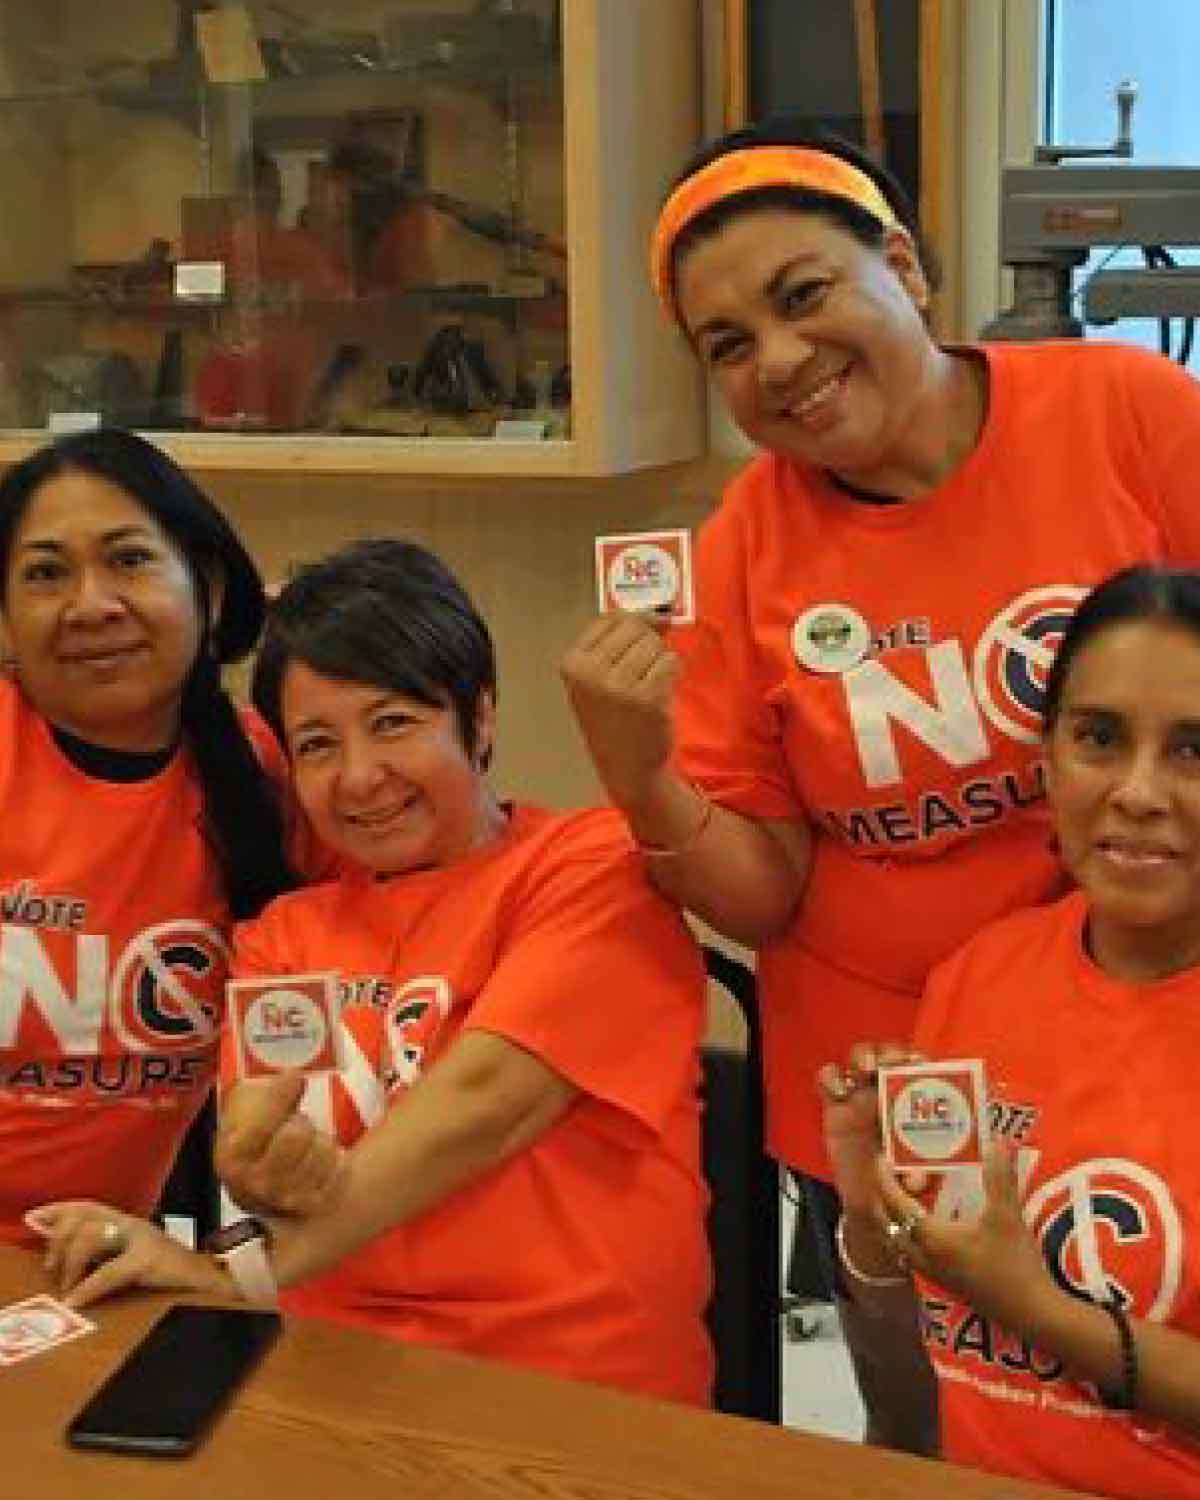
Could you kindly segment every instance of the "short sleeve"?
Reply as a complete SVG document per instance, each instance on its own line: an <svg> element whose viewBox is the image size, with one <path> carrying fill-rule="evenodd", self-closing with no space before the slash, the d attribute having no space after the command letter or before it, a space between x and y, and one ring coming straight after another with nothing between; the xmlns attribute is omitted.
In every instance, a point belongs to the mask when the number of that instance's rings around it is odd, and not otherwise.
<svg viewBox="0 0 1200 1500"><path fill-rule="evenodd" d="M723 507L700 531L695 553L697 616L694 626L680 628L675 644L684 665L675 701L676 763L680 773L700 786L715 802L752 817L795 819L804 815L785 761L780 713L771 706L769 672L755 639L749 588L751 561L746 529L739 514Z"/></svg>
<svg viewBox="0 0 1200 1500"><path fill-rule="evenodd" d="M648 887L631 844L614 814L590 814L583 817L585 840L573 833L559 842L576 842L576 848L550 848L514 904L498 961L471 1009L463 1029L490 1030L532 1053L583 1093L615 1107L658 1135L697 1079L697 1052L705 1019L706 985L699 951L677 912Z"/></svg>

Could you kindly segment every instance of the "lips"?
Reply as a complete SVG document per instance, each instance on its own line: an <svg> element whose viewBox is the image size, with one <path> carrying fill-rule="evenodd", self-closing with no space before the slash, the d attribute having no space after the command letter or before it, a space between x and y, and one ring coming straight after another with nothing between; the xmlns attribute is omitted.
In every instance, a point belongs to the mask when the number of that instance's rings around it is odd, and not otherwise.
<svg viewBox="0 0 1200 1500"><path fill-rule="evenodd" d="M1113 864L1128 869L1151 869L1178 860L1181 856L1180 851L1164 842L1111 838L1098 840L1096 847L1098 851Z"/></svg>
<svg viewBox="0 0 1200 1500"><path fill-rule="evenodd" d="M833 415L835 404L844 389L851 367L849 363L840 370L824 375L816 382L808 381L806 391L779 408L773 415L790 419L804 425L819 427Z"/></svg>
<svg viewBox="0 0 1200 1500"><path fill-rule="evenodd" d="M60 654L60 660L69 665L87 665L106 664L132 656L144 648L141 642L132 644L90 648L83 651L76 651Z"/></svg>
<svg viewBox="0 0 1200 1500"><path fill-rule="evenodd" d="M415 794L403 803L371 811L354 813L343 812L342 820L353 827L368 833L386 830L409 813L417 803L419 797Z"/></svg>

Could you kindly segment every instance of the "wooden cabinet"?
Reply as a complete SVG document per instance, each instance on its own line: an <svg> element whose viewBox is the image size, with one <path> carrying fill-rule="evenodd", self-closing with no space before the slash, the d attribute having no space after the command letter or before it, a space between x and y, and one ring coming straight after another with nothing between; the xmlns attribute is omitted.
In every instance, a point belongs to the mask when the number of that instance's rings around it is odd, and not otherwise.
<svg viewBox="0 0 1200 1500"><path fill-rule="evenodd" d="M699 0L297 0L212 6L200 0L0 0L0 174L8 231L0 241L0 464L28 451L53 430L102 419L148 431L186 465L202 470L538 477L601 476L691 459L704 448L703 399L693 360L658 312L646 283L646 243L662 193L699 135Z"/></svg>

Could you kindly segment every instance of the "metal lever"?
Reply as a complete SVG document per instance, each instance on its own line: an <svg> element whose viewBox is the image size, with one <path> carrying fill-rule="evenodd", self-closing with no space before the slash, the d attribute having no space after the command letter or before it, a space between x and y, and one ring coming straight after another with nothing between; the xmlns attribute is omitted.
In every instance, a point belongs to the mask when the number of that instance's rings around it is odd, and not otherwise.
<svg viewBox="0 0 1200 1500"><path fill-rule="evenodd" d="M1118 117L1116 138L1112 146L1094 147L1059 145L1040 145L1035 148L1035 162L1058 165L1065 160L1080 159L1113 158L1130 159L1133 154L1132 122L1133 110L1137 95L1137 86L1132 80L1123 80L1116 88L1115 95Z"/></svg>

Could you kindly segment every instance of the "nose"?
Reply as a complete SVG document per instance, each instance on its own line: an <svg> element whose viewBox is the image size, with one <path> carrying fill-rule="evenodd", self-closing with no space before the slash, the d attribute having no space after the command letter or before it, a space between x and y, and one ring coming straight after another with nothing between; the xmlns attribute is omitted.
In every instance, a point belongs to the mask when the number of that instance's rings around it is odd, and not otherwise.
<svg viewBox="0 0 1200 1500"><path fill-rule="evenodd" d="M119 594L114 590L105 570L93 567L83 567L77 575L75 587L67 603L66 615L69 622L84 625L102 623L120 616L124 611L125 606Z"/></svg>
<svg viewBox="0 0 1200 1500"><path fill-rule="evenodd" d="M766 390L786 389L795 379L797 373L814 355L816 347L793 326L779 321L760 333L758 345L757 370L760 385Z"/></svg>
<svg viewBox="0 0 1200 1500"><path fill-rule="evenodd" d="M1112 802L1128 816L1139 818L1149 817L1167 811L1170 798L1157 747L1134 748L1124 764L1112 792Z"/></svg>
<svg viewBox="0 0 1200 1500"><path fill-rule="evenodd" d="M347 736L343 744L338 766L338 790L343 799L353 804L368 800L378 785L384 773L383 763L368 738L352 734Z"/></svg>

